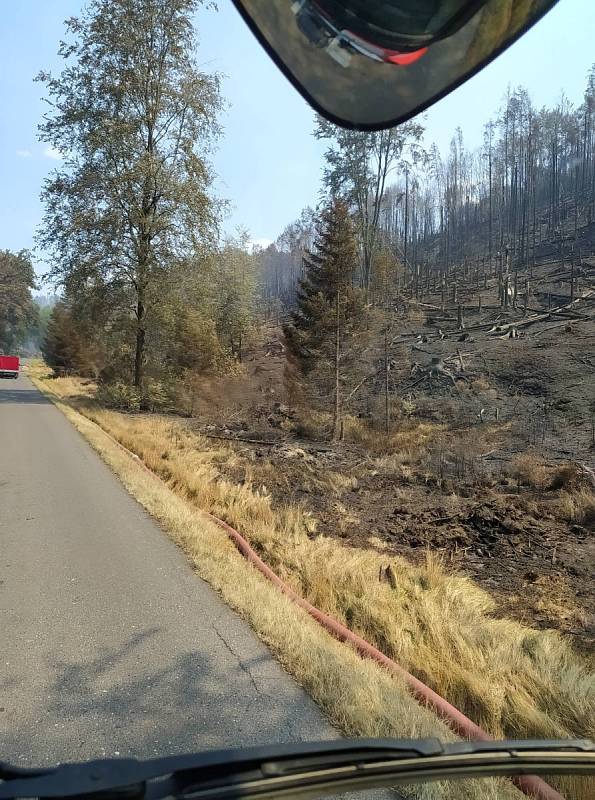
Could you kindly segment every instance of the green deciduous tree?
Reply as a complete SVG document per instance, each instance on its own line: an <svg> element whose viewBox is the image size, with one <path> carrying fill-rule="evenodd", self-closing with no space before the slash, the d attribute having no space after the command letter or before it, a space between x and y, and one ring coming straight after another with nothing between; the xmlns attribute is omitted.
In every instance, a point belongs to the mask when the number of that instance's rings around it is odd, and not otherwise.
<svg viewBox="0 0 595 800"><path fill-rule="evenodd" d="M51 278L65 286L71 298L99 288L110 301L109 311L132 320L125 333L133 338L132 379L140 387L150 343L146 335L153 308L162 301L161 289L172 270L192 270L213 244L217 233L218 206L211 194L212 173L207 158L220 129L216 118L221 106L218 76L201 72L197 67L192 16L202 0L92 0L81 17L67 20L68 41L61 44L60 53L66 64L58 78L46 73L38 76L46 85L50 108L40 128L41 137L62 155L63 163L48 180L42 194L46 212L38 240L51 258Z"/></svg>
<svg viewBox="0 0 595 800"><path fill-rule="evenodd" d="M231 356L241 362L244 349L251 332L255 319L255 297L257 282L256 272L258 260L255 254L249 252L249 234L244 230L239 230L237 236L228 238L220 252L215 257L213 281L213 311L219 337Z"/></svg>
<svg viewBox="0 0 595 800"><path fill-rule="evenodd" d="M29 331L35 327L37 320L37 308L32 300L31 289L35 287L35 277L33 267L28 253L24 250L17 253L13 253L7 250L0 250L0 351L10 352L23 342Z"/></svg>

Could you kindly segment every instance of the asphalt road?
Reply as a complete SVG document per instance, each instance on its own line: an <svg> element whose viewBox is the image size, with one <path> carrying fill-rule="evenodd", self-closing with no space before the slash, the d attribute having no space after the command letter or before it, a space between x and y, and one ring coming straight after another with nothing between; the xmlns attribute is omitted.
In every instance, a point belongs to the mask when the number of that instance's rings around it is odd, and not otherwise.
<svg viewBox="0 0 595 800"><path fill-rule="evenodd" d="M17 380L0 380L0 759L28 765L118 755L152 756L211 748L333 737L337 735L311 700L281 668L248 627L191 570L184 557L123 487L63 415L23 377Z"/></svg>

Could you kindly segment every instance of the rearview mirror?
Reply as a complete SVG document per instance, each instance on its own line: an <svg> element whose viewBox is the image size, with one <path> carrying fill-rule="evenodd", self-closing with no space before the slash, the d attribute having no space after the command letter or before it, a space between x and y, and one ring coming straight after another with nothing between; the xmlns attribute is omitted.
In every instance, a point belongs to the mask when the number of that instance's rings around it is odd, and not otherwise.
<svg viewBox="0 0 595 800"><path fill-rule="evenodd" d="M329 120L346 127L369 130L391 127L412 117L457 87L503 51L556 4L557 0L233 0L244 19L275 62L311 105Z"/></svg>

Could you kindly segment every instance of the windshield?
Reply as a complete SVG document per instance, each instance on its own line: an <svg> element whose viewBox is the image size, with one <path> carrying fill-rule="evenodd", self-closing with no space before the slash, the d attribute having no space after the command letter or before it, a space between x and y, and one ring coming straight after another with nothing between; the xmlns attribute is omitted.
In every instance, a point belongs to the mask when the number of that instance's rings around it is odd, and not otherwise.
<svg viewBox="0 0 595 800"><path fill-rule="evenodd" d="M4 9L0 37L0 415L0 791L4 766L39 767L98 759L160 757L290 743L370 739L435 740L443 744L513 740L595 739L595 85L592 2L563 0L494 62L424 113L392 129L367 132L338 127L315 113L269 60L232 2L187 0L25 0ZM477 770L457 780L462 761L437 779L414 764L403 785L394 772L380 785L333 784L332 794L384 792L418 800L587 799L595 795L594 775L579 774L573 754L546 752L525 764L508 744L505 757L486 763L484 751L464 753ZM334 66L348 52L329 21L335 11L362 59L382 58L354 19L395 33L438 34L468 3L278 2L299 37L298 22L321 39ZM355 780L370 775L360 756L332 766ZM286 780L270 757L257 779ZM405 86L407 65L382 60L381 69L398 69ZM307 760L290 766L297 774L318 767Z"/></svg>

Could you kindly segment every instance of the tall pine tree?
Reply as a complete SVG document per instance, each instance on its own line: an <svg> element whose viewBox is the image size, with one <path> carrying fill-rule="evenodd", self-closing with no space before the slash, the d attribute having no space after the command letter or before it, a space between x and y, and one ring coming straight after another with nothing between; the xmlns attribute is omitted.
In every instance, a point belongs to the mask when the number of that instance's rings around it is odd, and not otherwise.
<svg viewBox="0 0 595 800"><path fill-rule="evenodd" d="M335 199L321 216L313 251L304 257L305 276L300 283L296 308L285 330L288 349L311 394L318 397L324 407L332 397L332 438L339 438L345 401L352 383L356 385L361 356L360 338L365 326L365 307L363 290L353 287L354 276L358 267L357 247L352 224L346 203Z"/></svg>

